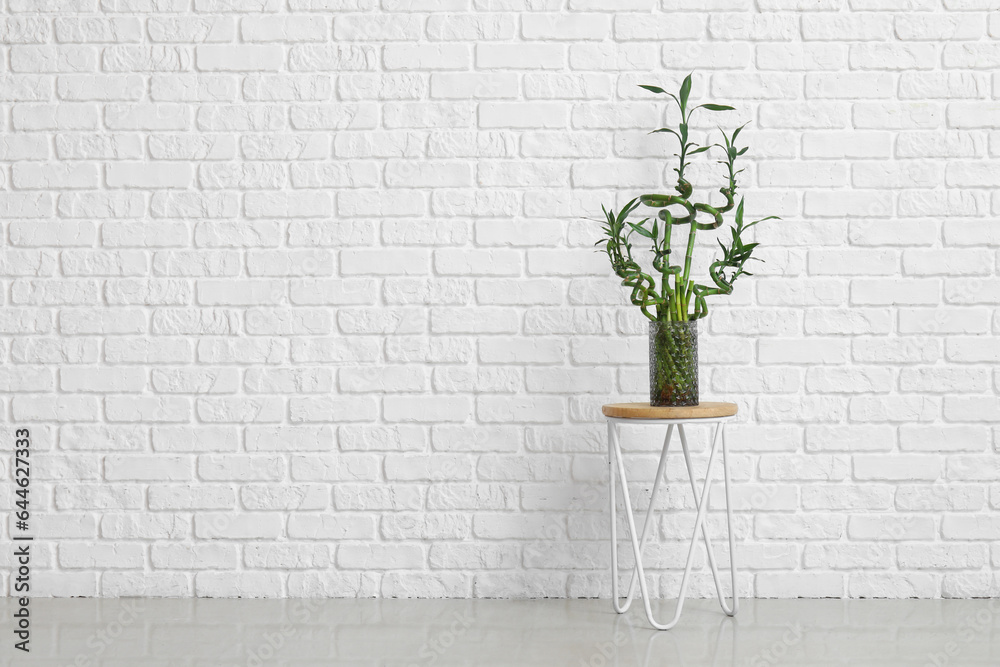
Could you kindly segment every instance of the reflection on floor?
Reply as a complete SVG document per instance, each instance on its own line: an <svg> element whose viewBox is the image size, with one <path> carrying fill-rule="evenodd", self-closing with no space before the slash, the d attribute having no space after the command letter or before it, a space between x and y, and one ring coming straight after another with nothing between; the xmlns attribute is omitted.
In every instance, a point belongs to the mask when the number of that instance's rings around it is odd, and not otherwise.
<svg viewBox="0 0 1000 667"><path fill-rule="evenodd" d="M15 606L6 598L0 602L6 629L0 651L0 666L107 667L200 667L441 666L551 666L593 667L669 665L747 667L837 665L931 667L1000 665L1000 600L743 600L735 620L723 616L714 600L689 600L680 624L670 632L649 630L639 605L623 616L615 615L608 600L385 600L33 599L30 656L14 650L9 622ZM671 611L672 601L659 601L653 606L661 616Z"/></svg>

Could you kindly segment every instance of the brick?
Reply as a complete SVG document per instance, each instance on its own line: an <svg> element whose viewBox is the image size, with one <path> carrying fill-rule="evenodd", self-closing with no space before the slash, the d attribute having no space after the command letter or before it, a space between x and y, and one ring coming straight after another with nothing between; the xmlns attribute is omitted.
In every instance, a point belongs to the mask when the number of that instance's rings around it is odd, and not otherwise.
<svg viewBox="0 0 1000 667"><path fill-rule="evenodd" d="M906 216L917 216L926 215L933 211L948 211L950 215L978 215L980 211L985 212L987 204L977 193L965 191L913 191L905 192L899 194L899 214Z"/></svg>
<svg viewBox="0 0 1000 667"><path fill-rule="evenodd" d="M236 545L222 544L164 544L153 546L150 551L151 563L155 569L172 569L183 570L195 568L200 569L226 569L235 568L238 558Z"/></svg>
<svg viewBox="0 0 1000 667"><path fill-rule="evenodd" d="M291 127L296 130L356 130L373 129L377 126L378 112L374 105L363 103L358 104L302 105L293 105L290 114ZM393 126L403 126L398 123L392 123Z"/></svg>
<svg viewBox="0 0 1000 667"><path fill-rule="evenodd" d="M371 396L341 396L333 398L292 398L289 402L290 420L295 423L302 422L370 422L375 420L377 413L377 402Z"/></svg>
<svg viewBox="0 0 1000 667"><path fill-rule="evenodd" d="M936 576L924 573L856 573L849 576L848 585L848 593L851 597L872 598L883 598L893 594L892 591L905 591L908 598L926 598L937 597L939 584Z"/></svg>
<svg viewBox="0 0 1000 667"><path fill-rule="evenodd" d="M931 485L900 485L896 492L896 506L898 510L923 512L932 511L976 511L984 508L986 504L986 495L982 487L971 486L967 484L956 485L938 484Z"/></svg>
<svg viewBox="0 0 1000 667"><path fill-rule="evenodd" d="M367 45L306 45L292 46L289 51L288 67L292 71L363 71L375 69L378 58L375 47Z"/></svg>
<svg viewBox="0 0 1000 667"><path fill-rule="evenodd" d="M16 45L10 47L10 67L13 72L80 72L97 70L97 50L91 47L83 46L54 46Z"/></svg>
<svg viewBox="0 0 1000 667"><path fill-rule="evenodd" d="M13 164L11 180L14 186L19 189L95 189L99 180L99 173L95 165L88 163L67 164L55 163L34 163L27 162Z"/></svg>
<svg viewBox="0 0 1000 667"><path fill-rule="evenodd" d="M324 451L330 449L334 442L333 428L326 426L251 426L246 429L246 444L247 450L252 452L259 451L263 452L274 451Z"/></svg>
<svg viewBox="0 0 1000 667"><path fill-rule="evenodd" d="M853 120L856 127L864 129L898 129L907 130L912 129L935 128L941 125L944 118L944 110L939 104L924 102L912 102L888 103L864 102L853 106Z"/></svg>
<svg viewBox="0 0 1000 667"><path fill-rule="evenodd" d="M392 422L463 422L471 416L472 410L472 403L466 397L454 397L388 396L383 399L383 407L386 420Z"/></svg>
<svg viewBox="0 0 1000 667"><path fill-rule="evenodd" d="M932 69L937 61L937 48L931 45L919 44L860 44L851 46L849 62L852 68L863 69L880 69L899 70Z"/></svg>
<svg viewBox="0 0 1000 667"><path fill-rule="evenodd" d="M190 70L193 63L192 51L188 47L127 45L129 46L113 46L104 48L102 56L103 70L111 72L173 72Z"/></svg>
<svg viewBox="0 0 1000 667"><path fill-rule="evenodd" d="M936 533L937 527L935 519L930 516L882 516L875 514L870 516L860 515L853 515L848 518L848 535L852 540L893 541L930 539Z"/></svg>
<svg viewBox="0 0 1000 667"><path fill-rule="evenodd" d="M200 165L197 178L200 185L205 189L211 190L238 189L248 190L252 189L275 190L280 189L288 179L282 166L264 162L251 162L253 163L229 164L231 163L212 164L208 163Z"/></svg>
<svg viewBox="0 0 1000 667"><path fill-rule="evenodd" d="M881 41L891 38L893 27L892 17L888 15L870 14L835 14L811 13L803 16L802 27L802 35L804 40L829 41L865 41L874 40Z"/></svg>
<svg viewBox="0 0 1000 667"><path fill-rule="evenodd" d="M143 97L145 88L144 80L138 75L112 76L67 75L58 77L57 86L57 92L61 99L76 101L138 100Z"/></svg>
<svg viewBox="0 0 1000 667"><path fill-rule="evenodd" d="M246 99L258 101L321 101L328 100L332 93L332 84L329 78L322 75L300 74L286 74L282 75L250 75L244 78L242 86L243 95Z"/></svg>
<svg viewBox="0 0 1000 667"><path fill-rule="evenodd" d="M233 40L236 35L236 23L232 18L216 16L214 17L186 16L184 17L152 17L147 21L150 40L154 42L177 43L224 42Z"/></svg>
<svg viewBox="0 0 1000 667"><path fill-rule="evenodd" d="M899 386L902 391L924 392L941 390L956 393L980 393L989 385L989 377L985 370L970 368L950 368L916 367L901 369L899 377ZM934 433L930 430L929 435Z"/></svg>
<svg viewBox="0 0 1000 667"><path fill-rule="evenodd" d="M994 417L1000 408L989 396L947 396L944 405L944 415L950 421L958 421L975 422L988 421Z"/></svg>
<svg viewBox="0 0 1000 667"><path fill-rule="evenodd" d="M729 69L741 66L752 59L750 44L737 42L721 43L716 47L708 48L706 43L689 42L665 43L661 50L661 61L665 67L690 69L700 62L703 69ZM641 70L646 69L646 45L622 45L616 53L607 54L616 56L608 66L587 68L571 63L575 68L586 69L616 69ZM767 59L759 58L760 69L767 69ZM583 52L587 45L573 48ZM627 50L629 46L639 47L632 51Z"/></svg>
<svg viewBox="0 0 1000 667"><path fill-rule="evenodd" d="M297 455L292 457L292 478L296 480L317 481L373 481L376 477L378 472L375 464L377 459L369 455L362 455L353 454L345 456L316 455Z"/></svg>
<svg viewBox="0 0 1000 667"><path fill-rule="evenodd" d="M182 309L171 308L154 310L152 321L152 329L154 333L163 335L194 334L215 334L222 335L239 333L240 327L238 314L234 311L220 310Z"/></svg>
<svg viewBox="0 0 1000 667"><path fill-rule="evenodd" d="M931 221L907 221L901 225L887 225L879 221L852 220L849 229L849 237L852 244L868 246L895 245L907 246L912 245L932 245L940 235L940 228Z"/></svg>
<svg viewBox="0 0 1000 667"><path fill-rule="evenodd" d="M185 188L190 186L193 176L193 171L188 165L152 164L152 165L129 163L114 163L107 166L105 172L106 183L109 187L146 188Z"/></svg>
<svg viewBox="0 0 1000 667"><path fill-rule="evenodd" d="M50 34L49 25L45 19L37 17L11 17L4 20L0 26L0 39L5 43L43 43L47 41ZM56 19L57 27L61 19ZM138 27L138 20L134 24ZM59 41L70 41L61 39Z"/></svg>
<svg viewBox="0 0 1000 667"><path fill-rule="evenodd" d="M245 374L244 388L248 393L323 393L332 389L333 383L333 372L329 369L252 369Z"/></svg>
<svg viewBox="0 0 1000 667"><path fill-rule="evenodd" d="M217 102L232 101L237 93L237 85L233 79L224 75L202 74L153 74L150 79L150 99L160 102Z"/></svg>
<svg viewBox="0 0 1000 667"><path fill-rule="evenodd" d="M62 159L82 159L99 158L112 159L133 157L138 158L143 154L139 135L113 135L92 134L81 136L60 134L56 136L56 155ZM46 159L50 156L46 145L42 147L41 137L27 136L20 138L11 138L4 141L2 153L10 159ZM102 193L93 193L93 196L101 196Z"/></svg>
<svg viewBox="0 0 1000 667"><path fill-rule="evenodd" d="M950 514L943 517L941 528L943 537L947 540L996 540L1000 530L1000 525L994 516L984 515Z"/></svg>
<svg viewBox="0 0 1000 667"><path fill-rule="evenodd" d="M329 153L329 141L322 136L297 137L293 135L271 134L264 135L246 135L241 137L240 144L245 156L254 160L291 158L316 159L327 157Z"/></svg>
<svg viewBox="0 0 1000 667"><path fill-rule="evenodd" d="M284 60L284 52L280 46L234 45L217 46L211 45L196 46L196 62L199 70L206 71L275 71L281 68Z"/></svg>
<svg viewBox="0 0 1000 667"><path fill-rule="evenodd" d="M35 104L20 103L14 106L11 115L13 128L26 131L43 130L94 130L98 128L100 123L100 110L98 106L90 103Z"/></svg>
<svg viewBox="0 0 1000 667"><path fill-rule="evenodd" d="M460 70L468 68L472 61L472 56L468 46L455 44L432 44L414 45L388 45L384 47L383 56L384 67L389 70L411 70L415 69L432 70Z"/></svg>
<svg viewBox="0 0 1000 667"><path fill-rule="evenodd" d="M941 286L937 280L931 279L912 279L904 281L897 279L858 279L851 282L851 303L861 305L930 305L938 303Z"/></svg>
<svg viewBox="0 0 1000 667"><path fill-rule="evenodd" d="M428 18L426 29L428 38L434 41L497 40L508 40L513 38L517 28L515 19L512 15L483 13L475 14L456 14L432 15ZM434 6L439 9L439 4Z"/></svg>
<svg viewBox="0 0 1000 667"><path fill-rule="evenodd" d="M894 275L898 272L899 262L899 256L897 252L886 250L868 250L862 249L842 250L833 249L829 250L810 250L808 257L808 267L811 275Z"/></svg>
<svg viewBox="0 0 1000 667"><path fill-rule="evenodd" d="M524 16L522 22L522 34L525 39L532 40L568 40L572 41L589 40L602 40L610 35L610 20L608 16L597 14L578 14L564 15L535 13Z"/></svg>
<svg viewBox="0 0 1000 667"><path fill-rule="evenodd" d="M759 68L763 70L784 70L788 69L805 71L842 70L846 69L848 51L844 45L836 44L771 44L765 43L756 46L756 59ZM749 61L749 53L745 51L741 55L746 55Z"/></svg>
<svg viewBox="0 0 1000 667"><path fill-rule="evenodd" d="M11 101L41 101L52 98L53 78L48 76L26 75L13 75L0 78L0 99ZM70 96L64 96L68 99L81 99Z"/></svg>
<svg viewBox="0 0 1000 667"><path fill-rule="evenodd" d="M262 16L260 17L245 17L240 20L240 28L242 37L245 42L308 42L323 41L328 32L327 22L320 16L294 16L284 17Z"/></svg>
<svg viewBox="0 0 1000 667"><path fill-rule="evenodd" d="M563 67L567 57L565 47L557 44L497 44L481 43L476 46L475 55L475 63L477 67L488 70L518 69L559 69Z"/></svg>
<svg viewBox="0 0 1000 667"><path fill-rule="evenodd" d="M24 136L9 136L0 140L0 157L5 160L47 160L50 156L48 143L43 136L22 135Z"/></svg>
<svg viewBox="0 0 1000 667"><path fill-rule="evenodd" d="M216 105L208 107L203 107L198 110L195 121L198 128L207 131L256 131L279 130L284 128L285 120L273 107L253 105Z"/></svg>
<svg viewBox="0 0 1000 667"><path fill-rule="evenodd" d="M535 423L558 423L563 417L565 411L563 401L558 398L538 398L534 400L515 399L485 396L477 399L476 414L480 421L490 423L497 422L508 423L513 421Z"/></svg>
<svg viewBox="0 0 1000 667"><path fill-rule="evenodd" d="M153 194L150 204L151 213L154 218L175 218L192 217L213 219L226 218L236 218L238 211L238 199L231 193L207 193L186 191L184 192L157 192ZM157 171L153 168L148 171L155 175ZM173 172L175 176L184 172Z"/></svg>
<svg viewBox="0 0 1000 667"><path fill-rule="evenodd" d="M946 68L979 69L993 69L1000 60L1000 52L992 42L973 43L962 43L946 44L942 50L943 63Z"/></svg>
<svg viewBox="0 0 1000 667"><path fill-rule="evenodd" d="M918 397L902 396L896 397L887 396L883 397L856 397L851 399L849 413L852 421L867 422L883 422L932 421L941 413L940 400L929 397Z"/></svg>
<svg viewBox="0 0 1000 667"><path fill-rule="evenodd" d="M15 419L25 421L87 422L96 421L97 413L97 399L83 396L31 396L23 395L12 397L11 402L11 410Z"/></svg>
<svg viewBox="0 0 1000 667"><path fill-rule="evenodd" d="M136 510L141 508L143 503L143 495L140 487L136 485L119 484L112 488L105 486L77 485L72 487L60 486L55 487L56 507L62 510ZM112 564L104 567L116 567Z"/></svg>
<svg viewBox="0 0 1000 667"><path fill-rule="evenodd" d="M106 127L113 130L147 130L151 131L174 130L189 130L191 113L189 109L182 105L139 103L132 104L120 103L106 105L104 114Z"/></svg>
<svg viewBox="0 0 1000 667"><path fill-rule="evenodd" d="M189 452L201 453L206 452L232 451L238 447L238 435L235 429L225 427L209 426L200 426L196 428L181 426L153 426L152 431L152 443L154 451Z"/></svg>
<svg viewBox="0 0 1000 667"><path fill-rule="evenodd" d="M426 558L423 547L413 544L404 544L396 545L390 544L356 545L344 544L337 549L337 566L346 569L367 569L372 566L390 569L412 569L421 567Z"/></svg>

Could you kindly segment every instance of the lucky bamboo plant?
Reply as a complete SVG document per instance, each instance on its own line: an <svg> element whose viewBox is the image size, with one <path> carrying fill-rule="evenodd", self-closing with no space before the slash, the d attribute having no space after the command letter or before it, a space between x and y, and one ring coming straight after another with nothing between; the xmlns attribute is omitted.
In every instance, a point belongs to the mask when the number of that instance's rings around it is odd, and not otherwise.
<svg viewBox="0 0 1000 667"><path fill-rule="evenodd" d="M631 290L630 299L653 322L682 322L700 319L708 313L706 296L731 293L736 279L742 275L752 275L744 268L758 244L744 242L743 232L763 221L777 218L770 216L745 224L743 199L736 206L737 176L744 170L736 168L736 159L748 151L746 147L738 148L736 143L745 123L728 134L720 128L723 142L701 146L690 139L691 117L700 109L716 112L734 110L731 106L707 103L689 107L692 79L688 74L676 95L656 86L644 85L640 87L653 93L667 96L680 110L680 123L675 127L662 127L650 133L668 133L678 140L676 194L645 194L631 200L618 212L604 206L604 238L597 242L608 255L614 271ZM727 169L728 183L718 191L726 198L721 206L691 201L693 186L684 176L690 157L709 151L714 148L721 150L723 159L719 160ZM724 214L735 208L734 223L728 243L718 242L723 254L711 264L708 271L713 286L698 284L692 278L692 262L697 232L717 229L724 224ZM632 256L632 234L647 239L652 249L652 271L646 272ZM682 265L671 262L673 229L677 226L687 227L686 251ZM635 222L628 219L641 205L660 210L654 215ZM699 214L704 214L704 221L698 221Z"/></svg>

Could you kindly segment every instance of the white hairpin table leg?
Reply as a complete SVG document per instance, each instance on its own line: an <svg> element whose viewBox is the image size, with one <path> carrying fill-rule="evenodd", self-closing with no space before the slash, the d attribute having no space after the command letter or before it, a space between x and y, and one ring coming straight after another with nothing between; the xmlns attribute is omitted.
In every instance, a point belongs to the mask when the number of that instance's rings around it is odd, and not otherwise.
<svg viewBox="0 0 1000 667"><path fill-rule="evenodd" d="M618 591L618 580L616 508L615 477L616 461L621 459L616 427L610 420L608 424L609 436L609 484L612 548L612 565L613 579L612 583L613 607L617 613L624 613L631 605L639 575L638 569L633 569L626 597L622 604ZM655 502L664 474L667 454L673 430L673 424L669 424L664 440L656 475L639 542L639 550L642 551L651 533L651 527ZM631 512L631 505L627 504L627 511Z"/></svg>
<svg viewBox="0 0 1000 667"><path fill-rule="evenodd" d="M708 533L707 528L703 525L701 530L706 549L708 559L720 605L725 613L730 616L735 615L738 607L738 597L736 587L736 574L733 530L729 486L729 474L728 455L725 438L724 422L719 422L716 429L716 437L721 436L722 443L724 475L731 572L731 579L733 599L732 606L727 605L722 589L714 552ZM698 491L683 423L678 428L684 458L694 499L698 504ZM710 502L710 490L704 490L704 502ZM705 485L706 489L710 486L711 480L706 476Z"/></svg>
<svg viewBox="0 0 1000 667"><path fill-rule="evenodd" d="M642 561L642 550L649 536L654 505L663 475L673 424L669 424L660 458L648 509L641 534L637 533L624 463L615 421L608 419L609 460L609 486L612 551L612 583L613 607L617 613L624 613L630 606L638 582L647 617L655 629L670 630L679 620L686 597L688 582L693 563L694 550L700 531L705 541L720 603L726 614L732 616L737 612L736 569L729 487L728 454L723 433L724 421L717 422L710 451L705 483L699 495L682 424L679 429L686 465L695 499L697 514L689 548L674 617L668 624L659 623L653 617ZM710 497L711 477L720 439L722 444L727 507L727 524L729 535L731 573L733 588L733 600L731 608L724 601L714 556L704 523ZM617 524L615 476L621 480L624 509L635 561L628 592L623 603L620 599L618 589Z"/></svg>

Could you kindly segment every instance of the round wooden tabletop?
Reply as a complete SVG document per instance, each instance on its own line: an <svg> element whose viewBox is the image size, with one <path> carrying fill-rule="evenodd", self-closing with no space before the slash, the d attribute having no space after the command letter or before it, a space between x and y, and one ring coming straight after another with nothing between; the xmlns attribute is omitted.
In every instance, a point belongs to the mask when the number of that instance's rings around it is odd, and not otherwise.
<svg viewBox="0 0 1000 667"><path fill-rule="evenodd" d="M663 407L654 407L648 403L627 403L607 404L601 407L603 414L608 417L630 419L683 419L716 418L732 416L737 414L738 408L737 404L725 402L704 402L691 406Z"/></svg>

